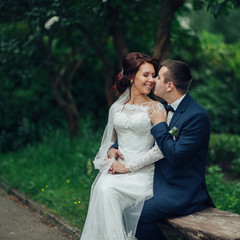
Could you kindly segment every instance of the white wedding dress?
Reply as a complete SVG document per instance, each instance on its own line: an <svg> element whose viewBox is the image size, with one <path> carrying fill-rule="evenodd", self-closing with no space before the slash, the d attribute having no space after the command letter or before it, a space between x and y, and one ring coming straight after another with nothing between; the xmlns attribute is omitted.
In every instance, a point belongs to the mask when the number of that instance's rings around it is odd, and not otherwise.
<svg viewBox="0 0 240 240"><path fill-rule="evenodd" d="M164 157L163 156L157 145L154 146L154 139L150 133L151 123L147 112L149 105L138 105L124 104L124 106L120 111L116 111L113 115L113 126L114 128L110 145L118 140L119 151L123 154L125 160L117 159L124 164L132 171L126 174L120 174L112 175L107 172L113 160L109 160L105 165L105 169L100 172L96 178L92 186L88 213L82 235L80 240L131 240L135 239L136 226L145 200L153 196L153 184L154 162ZM160 109L163 106L159 104Z"/></svg>

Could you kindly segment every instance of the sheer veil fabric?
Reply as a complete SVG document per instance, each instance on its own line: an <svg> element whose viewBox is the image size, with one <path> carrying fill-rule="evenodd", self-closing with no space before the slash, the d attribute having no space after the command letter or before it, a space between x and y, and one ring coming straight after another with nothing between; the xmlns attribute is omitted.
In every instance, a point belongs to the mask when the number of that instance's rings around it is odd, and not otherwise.
<svg viewBox="0 0 240 240"><path fill-rule="evenodd" d="M130 88L127 88L120 96L111 107L109 111L108 122L105 128L100 147L98 152L93 162L96 169L98 169L102 171L107 168L108 164L110 166L113 161L113 159L107 163L103 160L107 157L107 153L110 147L114 142L112 140L114 126L113 128L113 117L115 114L123 109L124 105L130 98Z"/></svg>

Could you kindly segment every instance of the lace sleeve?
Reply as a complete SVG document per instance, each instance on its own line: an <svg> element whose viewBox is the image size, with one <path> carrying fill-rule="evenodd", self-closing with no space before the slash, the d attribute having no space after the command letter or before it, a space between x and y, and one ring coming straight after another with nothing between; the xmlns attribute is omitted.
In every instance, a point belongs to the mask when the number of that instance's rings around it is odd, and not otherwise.
<svg viewBox="0 0 240 240"><path fill-rule="evenodd" d="M149 151L144 154L142 158L138 159L135 159L134 161L130 161L132 162L126 164L126 168L128 168L131 172L135 172L144 167L154 163L160 159L164 158L164 157L156 142L155 143L154 147L149 150Z"/></svg>

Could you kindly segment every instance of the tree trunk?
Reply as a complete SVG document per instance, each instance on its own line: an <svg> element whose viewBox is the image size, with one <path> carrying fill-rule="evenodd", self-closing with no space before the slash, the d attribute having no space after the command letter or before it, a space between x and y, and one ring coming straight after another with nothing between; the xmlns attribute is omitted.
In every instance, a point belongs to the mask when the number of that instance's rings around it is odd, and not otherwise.
<svg viewBox="0 0 240 240"><path fill-rule="evenodd" d="M63 109L65 113L66 118L68 123L68 125L70 136L73 140L74 139L76 138L78 134L79 120L79 113L76 107L76 106L75 102L71 102L67 107Z"/></svg>
<svg viewBox="0 0 240 240"><path fill-rule="evenodd" d="M99 43L101 42L101 36L99 36L100 40L96 41L92 35L91 31L90 30L85 28L82 24L78 24L81 30L86 36L89 42L102 62L105 74L105 79L104 83L106 98L107 103L109 107L111 106L114 100L113 97L112 89L114 82L114 67L113 65L106 55L101 46ZM128 49L125 41L124 34L119 16L118 8L116 7L113 8L110 4L110 1L107 1L107 6L109 14L108 17L112 24L110 30L110 34L112 35L115 49L118 57L119 63L119 72L120 70L120 64L123 57L128 53Z"/></svg>
<svg viewBox="0 0 240 240"><path fill-rule="evenodd" d="M52 87L53 93L55 100L60 107L62 109L66 119L68 125L70 136L73 139L77 137L78 130L79 124L79 114L75 101L71 92L70 87L64 85L63 76L60 75L56 77L52 77Z"/></svg>
<svg viewBox="0 0 240 240"><path fill-rule="evenodd" d="M153 53L153 57L156 58L161 61L169 57L170 43L171 29L173 17L175 12L182 6L183 6L185 0L162 0L161 2L159 22L158 28L155 39L154 49Z"/></svg>
<svg viewBox="0 0 240 240"><path fill-rule="evenodd" d="M114 47L118 57L119 67L119 73L121 70L121 62L124 57L128 54L128 50L125 39L124 32L122 28L121 20L120 20L119 16L119 12L117 7L113 8L110 4L110 2L108 2L109 18L111 19L112 25L110 30L113 38ZM112 64L111 64L105 59L103 61L106 74L105 83L105 90L107 98L107 102L109 107L111 106L113 102L113 98L112 87L114 83L114 73Z"/></svg>
<svg viewBox="0 0 240 240"><path fill-rule="evenodd" d="M70 137L73 139L77 137L79 124L79 113L73 96L71 90L72 85L72 81L76 73L82 64L82 60L78 60L73 62L70 61L71 57L72 59L76 53L75 49L70 54L65 57L65 62L61 71L54 60L51 50L51 39L49 39L48 54L48 61L51 63L50 67L50 75L52 86L53 95L57 104L62 110L65 116L68 125Z"/></svg>
<svg viewBox="0 0 240 240"><path fill-rule="evenodd" d="M113 84L113 74L114 76L113 70L113 66L109 67L110 68L106 67L109 65L105 65L104 67L105 71L105 88L106 98L108 106L109 108L113 103L113 94L112 90Z"/></svg>
<svg viewBox="0 0 240 240"><path fill-rule="evenodd" d="M128 54L128 48L126 44L124 33L123 29L122 28L121 20L119 19L119 15L118 8L112 8L108 3L108 5L110 12L110 17L112 20L112 24L113 22L111 29L111 33L113 37L114 46L118 56L119 61L121 64L121 60Z"/></svg>
<svg viewBox="0 0 240 240"><path fill-rule="evenodd" d="M92 33L82 25L80 24L78 24L78 25L81 30L86 36L87 39L89 43L94 49L97 55L102 62L103 63L103 67L105 74L105 79L104 83L105 93L107 104L110 107L112 105L113 101L113 97L112 90L111 91L113 84L113 64L107 59L106 55L101 46L101 44L99 44L100 40L97 42L92 35Z"/></svg>

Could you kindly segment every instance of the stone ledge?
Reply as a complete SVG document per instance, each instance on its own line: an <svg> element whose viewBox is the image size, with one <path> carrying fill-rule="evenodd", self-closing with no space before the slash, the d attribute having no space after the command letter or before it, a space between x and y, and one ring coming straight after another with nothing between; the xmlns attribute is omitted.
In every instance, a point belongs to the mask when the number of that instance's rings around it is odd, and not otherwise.
<svg viewBox="0 0 240 240"><path fill-rule="evenodd" d="M168 225L180 232L190 240L200 240L204 239L213 240L240 240L240 215L221 210L214 208L208 208L204 210L197 213L186 216L175 218L169 219L166 221Z"/></svg>
<svg viewBox="0 0 240 240"><path fill-rule="evenodd" d="M72 227L68 222L57 215L55 214L49 213L47 209L43 206L29 199L23 194L17 190L16 189L12 189L7 185L4 183L0 182L0 187L6 191L9 194L17 198L18 200L31 209L35 211L41 216L43 217L45 221L49 224L53 224L55 225L65 233L69 235L71 235L73 240L79 240L81 235L81 231L77 228L76 227Z"/></svg>

